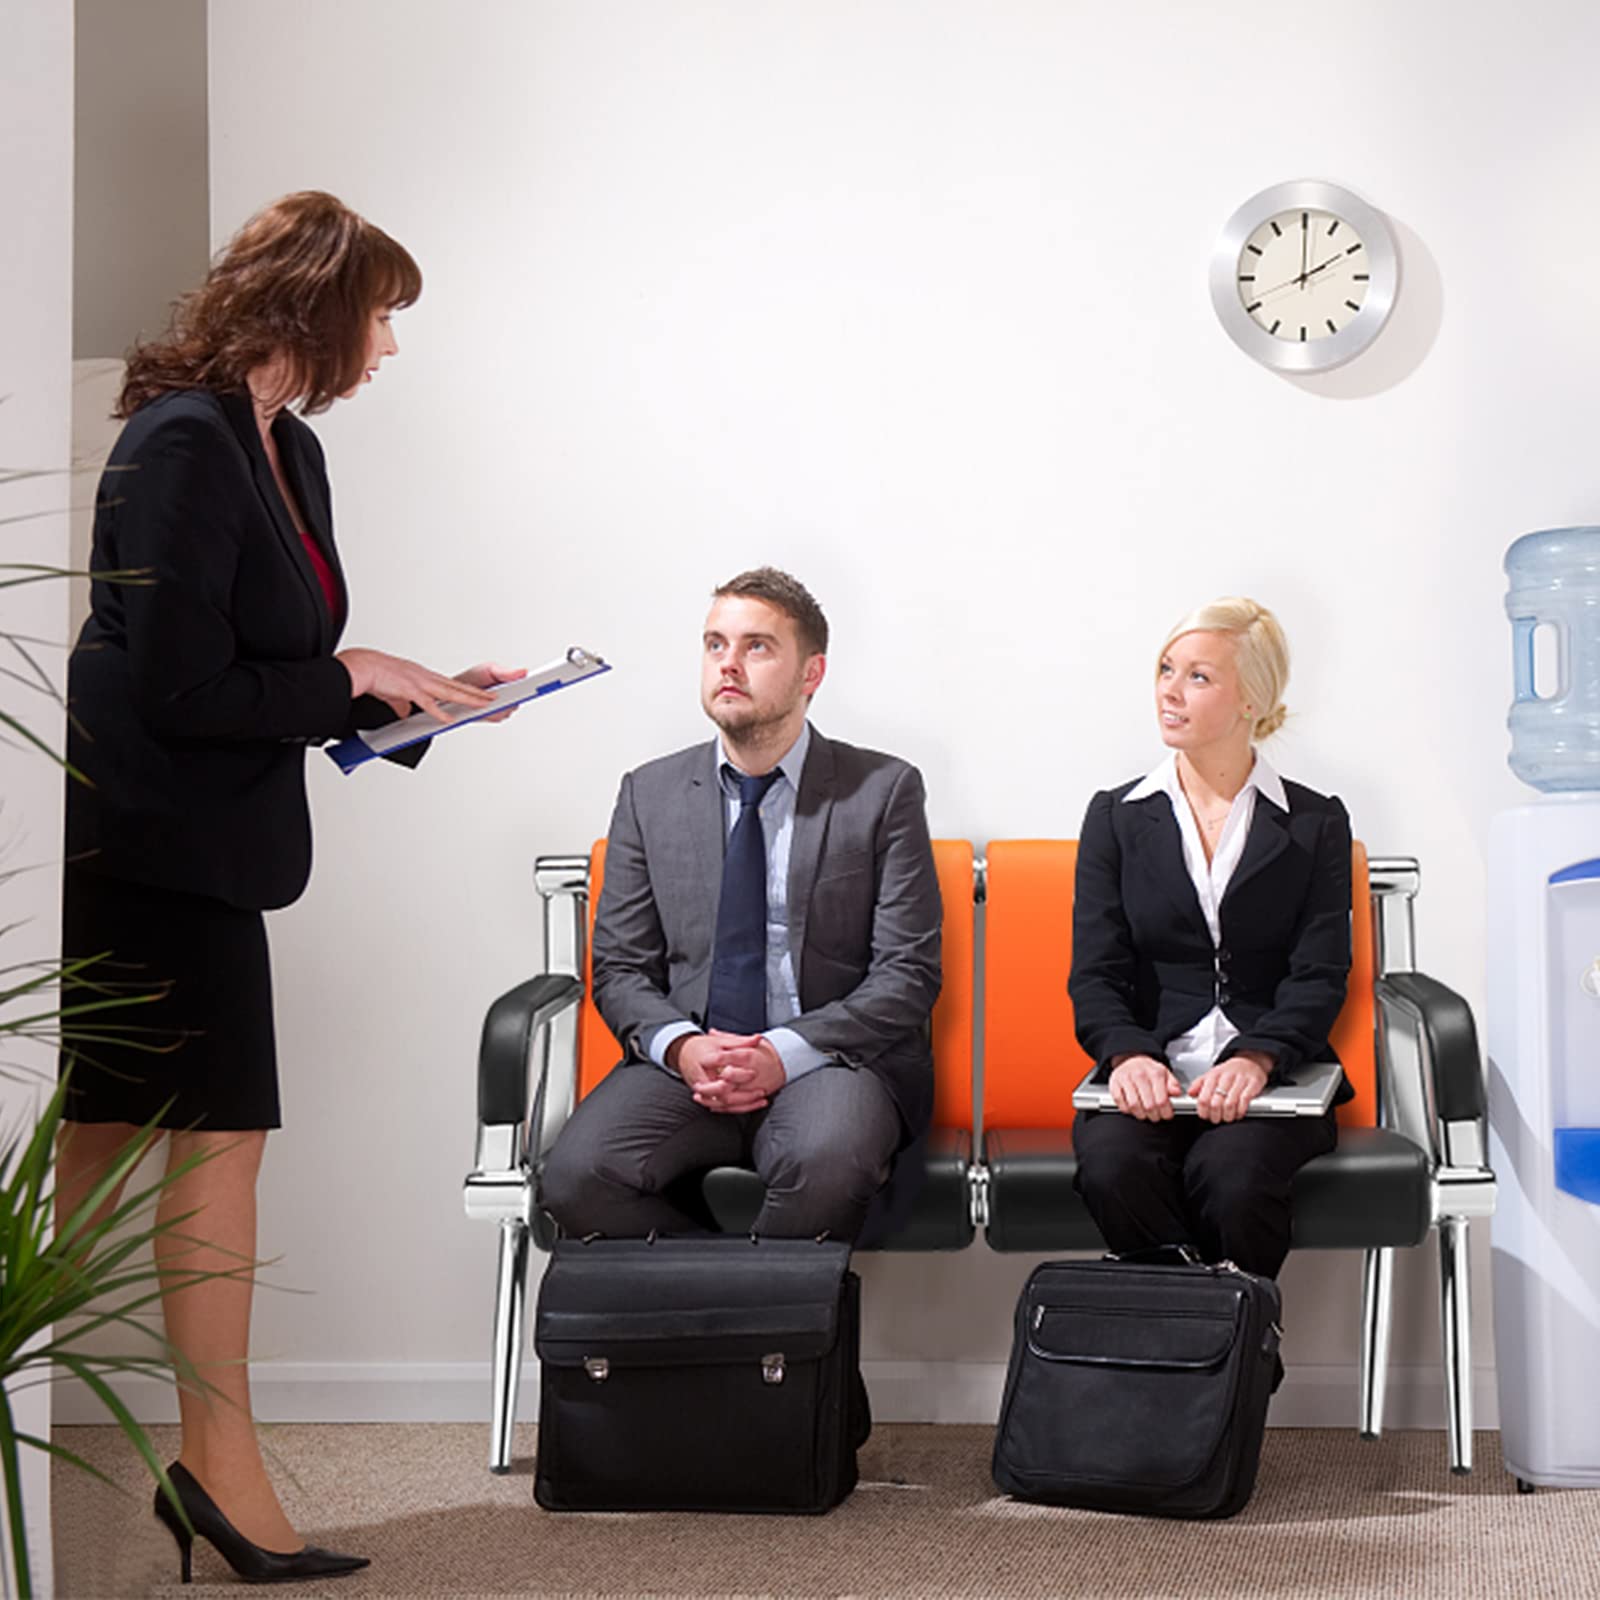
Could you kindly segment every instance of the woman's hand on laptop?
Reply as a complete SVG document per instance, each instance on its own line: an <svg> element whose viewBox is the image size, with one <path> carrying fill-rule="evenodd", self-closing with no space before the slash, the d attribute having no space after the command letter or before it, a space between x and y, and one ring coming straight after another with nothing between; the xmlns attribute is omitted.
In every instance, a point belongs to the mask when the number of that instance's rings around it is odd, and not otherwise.
<svg viewBox="0 0 1600 1600"><path fill-rule="evenodd" d="M1182 1085L1164 1061L1145 1055L1129 1055L1117 1062L1107 1084L1118 1110L1143 1120L1165 1120L1173 1117L1172 1098L1183 1093Z"/></svg>
<svg viewBox="0 0 1600 1600"><path fill-rule="evenodd" d="M1271 1070L1272 1058L1261 1052L1245 1051L1231 1057L1215 1066L1192 1082L1190 1089L1196 1103L1198 1115L1214 1123L1233 1122L1245 1116L1249 1106L1265 1087Z"/></svg>

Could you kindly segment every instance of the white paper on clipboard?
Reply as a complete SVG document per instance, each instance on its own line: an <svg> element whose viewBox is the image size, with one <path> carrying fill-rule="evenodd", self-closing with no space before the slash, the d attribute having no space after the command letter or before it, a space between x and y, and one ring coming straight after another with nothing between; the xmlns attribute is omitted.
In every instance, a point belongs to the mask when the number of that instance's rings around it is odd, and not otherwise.
<svg viewBox="0 0 1600 1600"><path fill-rule="evenodd" d="M327 747L327 754L347 774L369 761L435 737L611 670L609 664L596 654L575 645L560 658L518 680L503 683L489 690L493 704L480 708L463 707L443 723L422 711L377 729L363 731Z"/></svg>

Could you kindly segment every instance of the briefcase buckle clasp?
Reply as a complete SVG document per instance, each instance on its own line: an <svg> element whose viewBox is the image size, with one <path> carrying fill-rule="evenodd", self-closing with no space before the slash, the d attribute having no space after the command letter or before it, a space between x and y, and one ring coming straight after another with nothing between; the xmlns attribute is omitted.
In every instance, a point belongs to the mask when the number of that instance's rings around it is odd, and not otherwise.
<svg viewBox="0 0 1600 1600"><path fill-rule="evenodd" d="M763 1356L761 1362L763 1382L770 1385L782 1384L785 1376L785 1355L780 1352Z"/></svg>
<svg viewBox="0 0 1600 1600"><path fill-rule="evenodd" d="M603 1357L586 1357L583 1363L584 1369L588 1377L595 1382L603 1382L609 1377L609 1360Z"/></svg>

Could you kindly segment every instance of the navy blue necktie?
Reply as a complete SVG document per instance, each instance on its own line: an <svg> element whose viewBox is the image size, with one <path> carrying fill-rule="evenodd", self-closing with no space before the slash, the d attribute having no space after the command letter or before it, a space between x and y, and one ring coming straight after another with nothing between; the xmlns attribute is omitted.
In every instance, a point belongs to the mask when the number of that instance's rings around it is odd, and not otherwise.
<svg viewBox="0 0 1600 1600"><path fill-rule="evenodd" d="M758 807L771 786L783 774L777 769L757 778L741 774L725 764L723 772L738 779L741 810L726 845L706 1015L706 1027L743 1035L757 1034L766 1028L766 965L767 875L766 842Z"/></svg>

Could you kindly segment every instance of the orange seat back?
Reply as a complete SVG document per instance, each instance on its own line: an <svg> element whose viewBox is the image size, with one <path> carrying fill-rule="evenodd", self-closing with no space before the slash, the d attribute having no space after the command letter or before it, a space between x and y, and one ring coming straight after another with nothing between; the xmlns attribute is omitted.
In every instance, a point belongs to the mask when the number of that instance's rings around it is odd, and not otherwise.
<svg viewBox="0 0 1600 1600"><path fill-rule="evenodd" d="M1337 1118L1341 1126L1370 1127L1377 1124L1376 1005L1373 987L1376 979L1376 915L1370 892L1367 851L1359 840L1352 846L1352 960L1346 1000L1329 1038L1355 1093L1354 1099L1338 1109Z"/></svg>
<svg viewBox="0 0 1600 1600"><path fill-rule="evenodd" d="M1077 844L1068 840L1015 840L991 842L987 854L983 1116L985 1128L1062 1128L1073 1118L1071 1093L1093 1064L1077 1043L1074 1014L1066 983L1072 960L1072 910ZM1365 847L1357 841L1352 850L1353 957L1346 1000L1330 1038L1356 1093L1337 1115L1342 1126L1374 1126L1376 1119L1374 922Z"/></svg>
<svg viewBox="0 0 1600 1600"><path fill-rule="evenodd" d="M943 904L942 989L932 1017L935 1075L934 1126L971 1128L974 994L974 911L972 846L966 840L935 840L933 850ZM592 1000L592 938L594 917L602 886L606 845L602 839L593 846L590 859L588 921L583 974L585 988L580 1013L578 1037L578 1097L586 1096L621 1059L621 1047L602 1019Z"/></svg>
<svg viewBox="0 0 1600 1600"><path fill-rule="evenodd" d="M973 849L967 840L934 840L933 849L943 906L941 954L943 984L931 1018L935 1077L933 1127L971 1129L974 1125L973 1080L975 984L975 919Z"/></svg>
<svg viewBox="0 0 1600 1600"><path fill-rule="evenodd" d="M586 1097L620 1060L622 1053L620 1045L601 1017L593 1000L592 954L594 919L603 884L606 840L594 842L590 858L583 969L584 990L579 1017L577 1098Z"/></svg>

